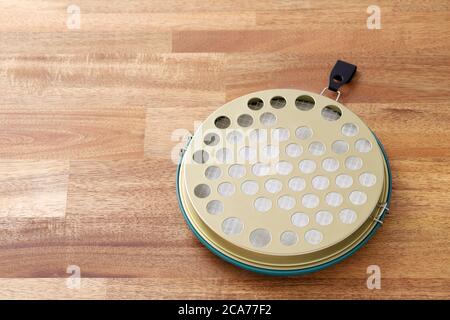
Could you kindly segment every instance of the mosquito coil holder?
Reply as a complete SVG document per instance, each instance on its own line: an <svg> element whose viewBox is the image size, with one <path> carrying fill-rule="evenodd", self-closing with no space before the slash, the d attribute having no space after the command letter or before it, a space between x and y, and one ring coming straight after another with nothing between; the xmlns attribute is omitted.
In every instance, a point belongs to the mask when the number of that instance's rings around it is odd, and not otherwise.
<svg viewBox="0 0 450 320"><path fill-rule="evenodd" d="M238 266L254 271L276 275L300 274L318 270L337 262L352 254L370 238L383 221L389 203L391 184L389 164L380 141L361 119L341 103L322 95L294 89L273 89L248 94L225 104L210 115L197 130L183 151L177 173L177 193L182 212L189 226L202 243L220 257Z"/></svg>

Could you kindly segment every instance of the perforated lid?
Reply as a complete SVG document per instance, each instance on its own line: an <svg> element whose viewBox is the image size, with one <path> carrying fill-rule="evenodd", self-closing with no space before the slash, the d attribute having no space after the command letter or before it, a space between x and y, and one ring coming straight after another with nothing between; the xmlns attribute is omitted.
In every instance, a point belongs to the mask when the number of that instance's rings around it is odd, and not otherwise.
<svg viewBox="0 0 450 320"><path fill-rule="evenodd" d="M262 91L240 97L219 108L208 117L194 135L184 155L182 166L185 199L198 217L211 231L225 242L254 253L275 256L297 256L320 251L342 242L355 232L369 219L379 203L385 182L385 164L382 152L373 134L361 119L343 105L323 96L299 90L278 89Z"/></svg>

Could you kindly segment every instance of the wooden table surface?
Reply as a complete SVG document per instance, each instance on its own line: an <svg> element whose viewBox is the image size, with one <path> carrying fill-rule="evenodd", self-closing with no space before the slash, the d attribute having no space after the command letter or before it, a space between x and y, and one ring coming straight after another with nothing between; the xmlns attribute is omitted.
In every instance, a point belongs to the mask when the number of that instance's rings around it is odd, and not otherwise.
<svg viewBox="0 0 450 320"><path fill-rule="evenodd" d="M448 1L347 1L325 0L306 1L174 0L130 1L73 0L81 10L79 30L67 23L69 2L60 0L33 1L5 0L0 5L0 298L169 298L324 299L450 298L450 31L450 5ZM188 229L178 208L175 191L175 165L170 157L178 150L181 136L223 103L249 92L272 88L296 88L317 92L326 85L329 70L338 58L358 64L358 77L345 91L341 101L362 117L381 139L391 160L393 175L393 197L390 215L374 238L354 256L330 268L307 276L291 277L267 277L242 270L220 260L202 246ZM378 265L381 269L381 290L369 290L366 285L368 265ZM368 7L377 4L381 11L381 29L367 29ZM71 265L79 266L81 274L80 286L73 286L66 269Z"/></svg>

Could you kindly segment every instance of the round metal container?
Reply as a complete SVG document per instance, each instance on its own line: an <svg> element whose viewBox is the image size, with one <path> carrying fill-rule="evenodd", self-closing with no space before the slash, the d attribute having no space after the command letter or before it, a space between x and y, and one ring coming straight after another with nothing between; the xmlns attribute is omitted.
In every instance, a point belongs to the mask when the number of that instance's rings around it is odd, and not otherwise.
<svg viewBox="0 0 450 320"><path fill-rule="evenodd" d="M305 91L289 89L273 89L248 94L225 104L210 115L198 129L183 151L177 173L177 191L180 207L189 226L202 243L220 257L236 265L253 271L276 275L300 274L318 270L344 259L363 245L373 234L383 221L390 200L391 178L388 160L380 142L360 118L343 105L324 96Z"/></svg>

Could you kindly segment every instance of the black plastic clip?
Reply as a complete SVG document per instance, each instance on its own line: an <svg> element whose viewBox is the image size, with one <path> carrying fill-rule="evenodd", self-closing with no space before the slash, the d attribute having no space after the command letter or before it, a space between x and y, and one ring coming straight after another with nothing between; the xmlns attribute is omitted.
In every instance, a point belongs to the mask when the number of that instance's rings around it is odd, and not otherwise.
<svg viewBox="0 0 450 320"><path fill-rule="evenodd" d="M341 60L337 60L337 61L330 74L329 81L328 89L332 91L337 92L342 85L349 83L352 79L357 70L357 66Z"/></svg>
<svg viewBox="0 0 450 320"><path fill-rule="evenodd" d="M350 82L356 72L357 66L338 59L330 74L329 83L328 87L326 87L322 90L320 94L323 95L328 90L333 92L337 94L335 100L338 101L340 97L341 93L339 90L340 87L345 84Z"/></svg>

